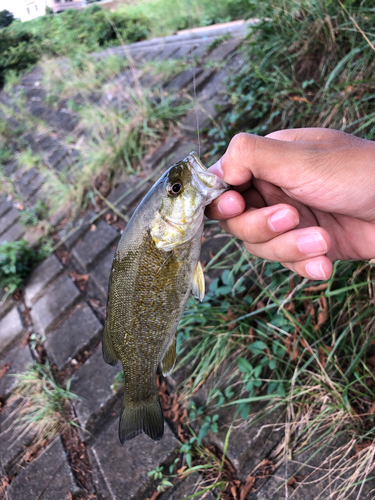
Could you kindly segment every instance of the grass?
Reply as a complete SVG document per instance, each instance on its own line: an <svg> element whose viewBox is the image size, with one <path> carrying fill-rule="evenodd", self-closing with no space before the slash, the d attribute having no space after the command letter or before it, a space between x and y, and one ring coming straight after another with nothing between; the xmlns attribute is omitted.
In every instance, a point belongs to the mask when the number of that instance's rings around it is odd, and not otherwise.
<svg viewBox="0 0 375 500"><path fill-rule="evenodd" d="M181 59L173 59L159 60L155 59L144 63L141 69L143 75L147 74L151 74L154 78L154 85L158 83L160 85L164 84L170 81L181 72L184 70L192 67L192 63L189 63Z"/></svg>
<svg viewBox="0 0 375 500"><path fill-rule="evenodd" d="M285 437L273 454L274 463L280 465L302 456L311 455L331 444L341 436L347 436L341 452L353 456L353 450L358 450L350 463L340 458L337 449L331 454L330 479L326 478L331 488L338 475L347 474L343 490L335 498L345 498L357 484L374 475L375 409L374 389L375 383L373 352L375 343L374 310L375 269L371 264L339 262L335 264L333 277L327 282L309 282L292 274L277 263L266 262L250 257L242 246L226 257L222 255L207 265L208 271L221 272L221 277L214 279L202 305L190 299L178 329L178 368L183 365L191 367L188 379L180 384L180 397L190 409L188 423L200 426L198 439L193 441L200 452L204 449L203 442L208 430L215 431L216 414L226 415L235 409L234 417L238 424L260 418L260 413L254 415L255 404L261 402L265 403L264 414L278 407L286 409ZM204 383L208 386L205 405L199 409L191 400ZM325 488L322 498L332 498Z"/></svg>
<svg viewBox="0 0 375 500"><path fill-rule="evenodd" d="M156 87L150 89L141 87L139 80L142 74L156 70L150 64L138 70L134 65L117 56L112 56L105 62L87 58L73 60L63 68L55 62L46 62L44 68L44 81L48 90L47 100L57 102L60 96L81 103L74 108L80 120L78 128L80 132L85 131L85 135L78 139L81 156L79 163L64 172L57 172L44 168L42 172L46 179L45 189L48 194L49 202L55 211L63 205L70 205L73 213L92 199L99 182L110 183L116 176L125 176L141 170L143 156L150 147L154 147L192 106L191 100L183 96L177 97ZM164 62L164 74L172 75L171 64ZM177 62L174 67L181 67ZM91 98L94 93L95 101Z"/></svg>
<svg viewBox="0 0 375 500"><path fill-rule="evenodd" d="M340 3L307 0L298 4L288 0L282 3L276 0L268 0L252 10L250 14L261 19L260 23L252 28L244 53L247 62L240 73L232 78L228 88L228 99L232 105L232 111L226 115L221 127L212 132L217 141L217 148L224 147L230 137L237 131L246 131L262 135L281 128L314 127L330 127L371 139L375 139L375 83L373 77L375 69L375 47L374 12L367 3L347 2L341 8Z"/></svg>
<svg viewBox="0 0 375 500"><path fill-rule="evenodd" d="M151 37L169 35L179 30L187 29L192 27L205 26L240 19L247 15L249 8L249 2L245 0L186 0L180 1L177 9L175 3L171 0L141 0L135 5L123 7L121 10L136 16L143 15L150 20Z"/></svg>
<svg viewBox="0 0 375 500"><path fill-rule="evenodd" d="M110 55L104 58L98 60L91 56L83 53L78 53L62 63L60 60L44 58L41 62L41 66L44 75L43 82L43 86L47 93L46 101L50 105L55 105L63 98L70 98L79 97L81 100L88 99L90 94L98 91L105 93L103 86L115 78L128 67L128 63L127 59L118 55Z"/></svg>
<svg viewBox="0 0 375 500"><path fill-rule="evenodd" d="M9 405L15 404L15 410L11 413L17 416L14 423L14 432L18 439L26 435L31 436L32 442L27 451L30 457L47 444L56 436L62 433L71 426L78 425L71 418L71 402L79 397L69 390L69 381L67 381L65 389L60 387L55 381L49 364L42 365L34 362L24 373L16 375L17 382L12 391L12 395L8 401Z"/></svg>

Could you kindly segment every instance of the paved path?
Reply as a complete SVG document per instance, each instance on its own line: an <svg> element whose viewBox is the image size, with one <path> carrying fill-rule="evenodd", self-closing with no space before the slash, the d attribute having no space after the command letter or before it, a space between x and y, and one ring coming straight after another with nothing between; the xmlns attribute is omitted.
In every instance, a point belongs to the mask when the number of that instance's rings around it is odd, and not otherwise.
<svg viewBox="0 0 375 500"><path fill-rule="evenodd" d="M71 498L126 499L144 500L153 494L156 484L146 473L160 465L169 465L175 460L180 442L166 423L164 440L156 444L143 434L122 447L117 439L118 415L122 394L111 389L113 379L120 369L104 363L100 349L109 274L113 256L124 223L112 224L115 216L109 209L100 218L94 210L88 211L71 229L58 229L64 214L58 214L50 221L59 231L59 236L64 239L63 249L48 257L30 276L21 302L10 298L0 308L0 369L6 367L7 375L22 372L35 357L35 353L23 339L33 331L45 336L44 346L48 360L62 372L74 374L71 390L81 398L73 404L82 430L81 436L86 445L92 472L87 489L83 489L71 467L62 441L58 438L37 458L26 466L19 460L30 441L29 434L16 441L11 429L11 408L6 407L0 417L0 473L12 480L6 494L9 500L39 499L58 500ZM223 83L228 73L238 69L242 61L236 52L245 34L246 27L242 22L201 30L194 33L182 33L161 39L150 40L101 52L95 57L102 58L109 54L130 54L136 63L142 60L180 58L199 61L195 69L186 69L164 86L173 90L190 89L195 78L200 128L206 127L217 114L216 105L222 101ZM44 100L40 69L36 68L22 79L22 89L26 97L26 107L31 116L43 121L48 132L40 133L28 131L23 134L24 144L41 155L47 169L60 171L74 165L80 153L65 140L78 126L78 118L61 103L51 109ZM107 200L129 217L154 180L152 173L159 167L162 159L168 159L167 166L183 158L192 150L197 149L196 109L183 118L178 134L171 135L146 163L144 173L114 187ZM232 434L228 449L228 455L241 481L274 450L284 436L278 425L279 414L246 429L242 428ZM5 164L4 172L15 184L17 194L26 207L33 207L42 196L41 191L45 178L37 169L21 170L15 157ZM284 499L288 489L290 498L307 499L317 498L319 490L306 486L293 490L284 484L285 473L280 469L277 475L259 484L256 492L248 494L248 499ZM0 204L0 242L19 239L25 235L30 241L35 236L32 231L27 232L19 221L19 211L11 199L4 196ZM197 472L184 481L179 481L159 498L163 500L179 500L195 492L203 480ZM19 126L14 98L3 91L0 95L0 113L7 117L12 128ZM223 449L227 423L233 415L221 415L219 432L208 437L219 449ZM10 394L15 379L4 375L0 380L0 394L5 400ZM208 54L208 48L214 39L228 33L232 36ZM208 61L226 61L224 66L204 65ZM203 141L201 155L207 151L209 144ZM204 499L213 500L213 493L206 493ZM25 324L25 310L29 311L29 323ZM172 385L178 382L178 375L169 381ZM372 498L365 490L361 499ZM199 396L204 397L204 387Z"/></svg>

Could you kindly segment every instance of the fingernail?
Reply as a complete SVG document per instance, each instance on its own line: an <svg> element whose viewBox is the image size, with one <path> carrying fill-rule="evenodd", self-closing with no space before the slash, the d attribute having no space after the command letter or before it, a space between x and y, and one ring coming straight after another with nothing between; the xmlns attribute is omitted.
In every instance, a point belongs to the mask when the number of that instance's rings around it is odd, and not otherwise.
<svg viewBox="0 0 375 500"><path fill-rule="evenodd" d="M303 236L298 239L298 245L301 252L305 254L326 253L327 251L327 245L320 233L313 233Z"/></svg>
<svg viewBox="0 0 375 500"><path fill-rule="evenodd" d="M232 196L226 196L221 200L219 201L218 205L218 209L222 215L229 216L234 216L238 214L242 213L243 209L239 202Z"/></svg>
<svg viewBox="0 0 375 500"><path fill-rule="evenodd" d="M288 230L294 227L298 224L299 220L295 213L288 209L284 209L276 212L269 217L268 222L271 228L275 232L280 232Z"/></svg>
<svg viewBox="0 0 375 500"><path fill-rule="evenodd" d="M318 279L327 279L326 275L323 269L322 263L318 262L309 262L305 267L306 272L313 278Z"/></svg>
<svg viewBox="0 0 375 500"><path fill-rule="evenodd" d="M221 178L225 177L224 176L224 175L221 164L221 160L220 158L217 162L210 167L209 166L208 170L216 175Z"/></svg>

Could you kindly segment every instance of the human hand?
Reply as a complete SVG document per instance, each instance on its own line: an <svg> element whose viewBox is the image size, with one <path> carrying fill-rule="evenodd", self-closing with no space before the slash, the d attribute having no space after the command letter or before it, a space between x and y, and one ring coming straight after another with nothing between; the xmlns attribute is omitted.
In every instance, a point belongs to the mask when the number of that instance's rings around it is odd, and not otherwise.
<svg viewBox="0 0 375 500"><path fill-rule="evenodd" d="M213 201L206 211L207 217L220 220L224 229L242 240L249 252L265 259L281 262L283 266L309 279L328 279L332 274L332 264L335 260L368 259L375 257L375 143L338 131L320 128L310 128L278 131L263 137L242 133L233 138L225 154L210 170L234 187Z"/></svg>

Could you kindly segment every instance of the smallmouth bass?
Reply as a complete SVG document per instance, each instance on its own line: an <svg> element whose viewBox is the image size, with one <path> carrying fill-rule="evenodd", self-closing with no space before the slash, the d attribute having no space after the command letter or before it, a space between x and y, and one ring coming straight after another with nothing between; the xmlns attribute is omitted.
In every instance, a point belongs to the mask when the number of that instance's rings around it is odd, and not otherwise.
<svg viewBox="0 0 375 500"><path fill-rule="evenodd" d="M143 432L156 441L162 438L164 430L164 420L155 379L159 363L165 376L173 369L176 358L176 329L191 292L202 301L205 293L203 272L199 260L203 227L204 207L230 187L205 167L194 151L183 160L170 167L153 186L139 205L126 227L116 250L110 275L106 319L103 337L103 359L111 365L116 365L119 359L123 366L125 382L125 394L119 422L119 439L122 444Z"/></svg>

